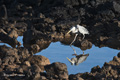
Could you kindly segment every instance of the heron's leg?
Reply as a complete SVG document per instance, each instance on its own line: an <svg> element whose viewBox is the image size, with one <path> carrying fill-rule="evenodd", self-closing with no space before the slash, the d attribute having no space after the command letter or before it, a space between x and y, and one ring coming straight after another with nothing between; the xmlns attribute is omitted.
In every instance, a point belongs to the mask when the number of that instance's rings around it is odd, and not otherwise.
<svg viewBox="0 0 120 80"><path fill-rule="evenodd" d="M74 41L75 41L78 34L76 34L73 41L72 41L70 45L72 45Z"/></svg>
<svg viewBox="0 0 120 80"><path fill-rule="evenodd" d="M73 50L76 55L76 52L74 48L70 45L70 46Z"/></svg>
<svg viewBox="0 0 120 80"><path fill-rule="evenodd" d="M71 42L70 46L73 50L76 55L76 52L74 48L72 47L72 43L75 41L78 34L76 34L73 41Z"/></svg>
<svg viewBox="0 0 120 80"><path fill-rule="evenodd" d="M82 41L85 37L85 36L83 33L83 36Z"/></svg>

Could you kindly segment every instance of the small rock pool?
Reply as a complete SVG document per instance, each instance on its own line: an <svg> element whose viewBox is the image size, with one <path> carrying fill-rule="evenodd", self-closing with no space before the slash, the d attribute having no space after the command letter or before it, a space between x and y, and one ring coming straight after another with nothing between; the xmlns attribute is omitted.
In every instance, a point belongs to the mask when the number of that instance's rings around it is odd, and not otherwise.
<svg viewBox="0 0 120 80"><path fill-rule="evenodd" d="M61 62L66 64L67 65L68 73L71 74L75 74L80 73L89 72L92 70L90 69L98 65L101 67L103 66L105 62L108 62L112 60L114 56L118 56L117 55L120 50L112 49L113 48L104 47L100 48L95 46L96 45L92 45L92 48L90 49L85 50L84 52L85 54L89 53L89 55L85 61L76 66L75 65L71 65L71 64L67 59L66 57L70 58L70 59L74 57L74 56L71 55L75 53L74 52L72 48L70 46L62 44L62 43L58 41L59 42L52 42L49 46L49 47L45 49L40 52L39 52L34 55L41 55L47 57L50 61L51 63L56 62ZM72 46L76 51L78 55L83 53L81 49L77 47L73 46ZM17 38L18 41L22 43L22 47L23 45L23 40L22 42L23 36L21 36ZM8 44L2 43L1 44L1 45L5 45L4 44L10 47Z"/></svg>
<svg viewBox="0 0 120 80"><path fill-rule="evenodd" d="M101 67L104 65L104 62L108 62L113 59L114 56L117 56L117 53L120 51L118 50L113 49L106 47L104 47L100 48L93 45L91 49L88 49L84 51L85 54L89 53L89 55L85 61L76 66L69 64L71 63L67 60L66 56L67 57L71 59L73 57L75 57L71 55L74 54L74 53L70 46L63 45L62 43L58 42L52 42L47 49L45 49L35 55L42 55L48 58L49 58L49 59L51 63L56 62L61 62L66 64L67 65L68 73L70 74L74 74L86 72L90 72L92 70L90 69L98 65ZM81 49L73 46L73 47L76 51L78 55L83 53Z"/></svg>

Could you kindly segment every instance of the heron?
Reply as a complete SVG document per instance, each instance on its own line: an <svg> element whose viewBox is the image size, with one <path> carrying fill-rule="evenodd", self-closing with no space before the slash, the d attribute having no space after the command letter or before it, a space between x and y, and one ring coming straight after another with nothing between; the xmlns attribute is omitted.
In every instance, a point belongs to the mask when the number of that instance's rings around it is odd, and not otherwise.
<svg viewBox="0 0 120 80"><path fill-rule="evenodd" d="M74 54L76 57L69 59L67 56L67 60L72 64L70 65L76 65L76 66L86 60L89 55L90 54L79 54L81 55Z"/></svg>
<svg viewBox="0 0 120 80"><path fill-rule="evenodd" d="M71 46L74 42L75 41L77 36L78 36L79 33L83 34L83 38L82 39L86 38L85 37L85 34L89 34L89 31L84 27L78 24L77 25L72 27L67 33L68 34L71 32L75 34L75 36L73 40L70 45L70 46L74 51L75 55L76 53L75 49Z"/></svg>

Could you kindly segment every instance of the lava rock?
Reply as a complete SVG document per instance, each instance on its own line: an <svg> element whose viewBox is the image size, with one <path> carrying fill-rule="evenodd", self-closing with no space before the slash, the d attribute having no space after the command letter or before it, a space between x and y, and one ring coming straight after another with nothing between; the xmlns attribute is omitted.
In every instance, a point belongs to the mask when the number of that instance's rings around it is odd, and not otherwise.
<svg viewBox="0 0 120 80"><path fill-rule="evenodd" d="M15 27L17 32L19 36L23 36L23 34L26 30L27 32L27 29L28 25L24 22L15 22L17 23L13 26Z"/></svg>
<svg viewBox="0 0 120 80"><path fill-rule="evenodd" d="M113 0L113 7L115 11L116 12L120 13L120 1L115 0L114 2Z"/></svg>
<svg viewBox="0 0 120 80"><path fill-rule="evenodd" d="M34 44L30 46L32 47L30 48L32 52L33 50L33 53L36 53L40 51L40 49L39 45L35 44Z"/></svg>
<svg viewBox="0 0 120 80"><path fill-rule="evenodd" d="M24 45L25 44L35 44L35 41L32 40L36 40L35 39L37 40L40 39L44 39L44 38L48 39L48 36L39 31L35 30L28 30L24 33L23 38Z"/></svg>
<svg viewBox="0 0 120 80"><path fill-rule="evenodd" d="M12 37L15 36L16 38L17 34L10 34L10 37L4 30L0 30L0 40L5 43L7 43L13 47L15 48L17 44L18 47L22 46L21 45L20 41L19 43L15 38ZM3 36L4 36L4 37L3 38Z"/></svg>
<svg viewBox="0 0 120 80"><path fill-rule="evenodd" d="M43 56L39 55L33 55L35 56L31 56L28 60L31 64L35 64L39 66L42 71L44 71L44 66L49 65L47 64L51 64L50 63L49 59Z"/></svg>
<svg viewBox="0 0 120 80"><path fill-rule="evenodd" d="M7 10L5 5L1 5L3 6L0 6L0 13L1 11L0 16L0 21L3 20L7 20Z"/></svg>
<svg viewBox="0 0 120 80"><path fill-rule="evenodd" d="M2 63L2 61L0 57L0 66Z"/></svg>
<svg viewBox="0 0 120 80"><path fill-rule="evenodd" d="M117 54L118 58L120 58L120 52Z"/></svg>
<svg viewBox="0 0 120 80"><path fill-rule="evenodd" d="M114 48L119 49L119 45L120 45L119 43L120 41L112 38L111 40L111 38L107 40L105 44L110 47Z"/></svg>
<svg viewBox="0 0 120 80"><path fill-rule="evenodd" d="M19 48L18 49L18 54L20 58L21 63L22 62L34 54L26 48L21 47Z"/></svg>
<svg viewBox="0 0 120 80"><path fill-rule="evenodd" d="M95 66L97 67L93 67L91 70L91 73L100 72L100 67L99 66Z"/></svg>
<svg viewBox="0 0 120 80"><path fill-rule="evenodd" d="M83 74L78 73L80 74L72 75L74 74L69 75L69 80L85 80L80 76Z"/></svg>
<svg viewBox="0 0 120 80"><path fill-rule="evenodd" d="M21 0L17 2L24 3L26 5L31 6L29 5L34 6L36 6L34 5L40 6L42 1L43 0L33 0L35 1L31 0Z"/></svg>
<svg viewBox="0 0 120 80"><path fill-rule="evenodd" d="M39 80L41 76L40 75L41 70L39 66L37 65L33 65L31 68L31 73L32 71L33 75L31 75L33 79L34 80Z"/></svg>
<svg viewBox="0 0 120 80"><path fill-rule="evenodd" d="M17 53L17 49L13 49L5 46L0 46L1 58L3 61L3 63L7 64L6 65L10 63L10 64L15 63L19 63L20 61L19 60L20 58Z"/></svg>
<svg viewBox="0 0 120 80"><path fill-rule="evenodd" d="M68 79L68 74L67 67L64 63L56 62L54 63L53 63L49 65L45 66L45 70L47 74L47 77L51 79Z"/></svg>
<svg viewBox="0 0 120 80"><path fill-rule="evenodd" d="M119 59L116 55L113 59L113 61L115 61L119 63L120 63L120 57Z"/></svg>

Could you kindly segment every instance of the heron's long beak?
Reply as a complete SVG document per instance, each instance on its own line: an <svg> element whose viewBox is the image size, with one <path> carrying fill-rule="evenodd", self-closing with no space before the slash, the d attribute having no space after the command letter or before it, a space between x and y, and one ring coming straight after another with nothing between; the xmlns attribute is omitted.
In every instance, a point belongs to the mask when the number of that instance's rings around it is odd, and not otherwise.
<svg viewBox="0 0 120 80"><path fill-rule="evenodd" d="M68 34L72 31L70 30L66 33Z"/></svg>
<svg viewBox="0 0 120 80"><path fill-rule="evenodd" d="M72 61L67 57L66 57L69 62L72 63Z"/></svg>

